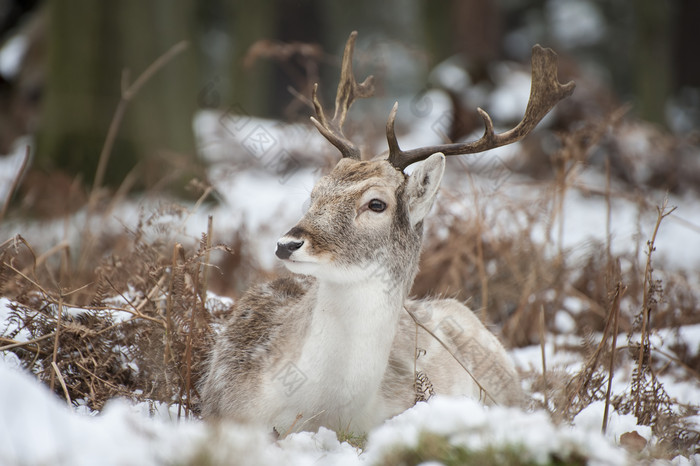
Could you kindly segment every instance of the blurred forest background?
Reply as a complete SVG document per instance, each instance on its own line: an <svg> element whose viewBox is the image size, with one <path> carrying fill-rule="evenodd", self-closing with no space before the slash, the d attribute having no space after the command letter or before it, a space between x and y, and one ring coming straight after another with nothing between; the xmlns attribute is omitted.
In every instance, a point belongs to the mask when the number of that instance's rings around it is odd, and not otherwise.
<svg viewBox="0 0 700 466"><path fill-rule="evenodd" d="M82 204L90 187L102 184L115 189L129 178L131 189L180 186L186 177L201 171L191 119L201 109L235 110L250 115L293 121L307 119L311 111L300 96L309 97L312 84L321 80L326 103L331 103L341 49L350 30L359 30L358 49L372 51L356 55L358 74L379 74L379 98L422 94L428 86L450 89L449 83L431 81L431 71L446 61L465 68L473 85L489 81L492 63L504 61L528 62L532 44L539 43L553 48L559 53L562 81L577 78L579 101L588 104L588 116L602 115L629 101L632 114L677 135L687 136L700 127L700 73L699 46L700 3L696 0L611 0L405 0L337 2L314 0L201 0L123 0L115 3L93 0L1 0L0 11L0 155L17 151L18 138L29 135L36 144L30 171L21 189L44 192L31 198L61 199L48 207L24 206L30 211L61 214ZM112 118L127 89L158 57L183 40L188 48L170 59L128 102L104 175L95 183L98 161ZM475 108L461 96L452 96L456 107Z"/></svg>

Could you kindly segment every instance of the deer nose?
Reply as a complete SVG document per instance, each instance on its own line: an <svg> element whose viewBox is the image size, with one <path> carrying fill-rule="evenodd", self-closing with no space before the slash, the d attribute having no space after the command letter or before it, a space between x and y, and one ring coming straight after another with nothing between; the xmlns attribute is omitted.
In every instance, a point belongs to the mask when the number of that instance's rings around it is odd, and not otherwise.
<svg viewBox="0 0 700 466"><path fill-rule="evenodd" d="M293 252L299 249L304 245L304 241L290 241L284 243L278 241L277 246L275 253L278 258L283 259L287 259L291 256Z"/></svg>

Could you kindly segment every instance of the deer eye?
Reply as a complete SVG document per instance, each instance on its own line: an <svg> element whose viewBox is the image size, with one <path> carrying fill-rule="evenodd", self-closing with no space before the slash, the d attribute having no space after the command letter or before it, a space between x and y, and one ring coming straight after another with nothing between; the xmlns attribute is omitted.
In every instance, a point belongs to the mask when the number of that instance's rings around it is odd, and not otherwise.
<svg viewBox="0 0 700 466"><path fill-rule="evenodd" d="M383 212L386 208L387 207L386 203L378 199L373 199L369 201L368 206L369 209L375 212Z"/></svg>

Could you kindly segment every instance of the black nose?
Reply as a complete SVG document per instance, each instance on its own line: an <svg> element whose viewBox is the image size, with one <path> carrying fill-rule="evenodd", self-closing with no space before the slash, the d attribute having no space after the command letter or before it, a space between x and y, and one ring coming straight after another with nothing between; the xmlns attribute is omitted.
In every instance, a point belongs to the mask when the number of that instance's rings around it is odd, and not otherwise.
<svg viewBox="0 0 700 466"><path fill-rule="evenodd" d="M304 241L291 241L284 243L277 243L277 247L275 253L277 257L284 260L289 258L293 252L297 250L303 246Z"/></svg>

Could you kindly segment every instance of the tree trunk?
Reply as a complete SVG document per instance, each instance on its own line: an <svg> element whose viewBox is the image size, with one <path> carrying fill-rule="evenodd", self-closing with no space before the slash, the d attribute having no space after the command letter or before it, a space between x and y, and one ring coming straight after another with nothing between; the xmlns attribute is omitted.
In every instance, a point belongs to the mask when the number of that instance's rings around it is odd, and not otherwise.
<svg viewBox="0 0 700 466"><path fill-rule="evenodd" d="M255 1L235 0L230 5L231 30L233 43L232 78L233 78L231 105L229 111L234 113L269 117L272 113L273 101L271 94L273 62L267 58L253 60L251 65L246 63L245 59L251 46L257 41L266 39L271 40L276 39L276 32L274 28L277 18L277 0L259 0Z"/></svg>
<svg viewBox="0 0 700 466"><path fill-rule="evenodd" d="M665 104L670 94L671 78L671 55L670 26L671 6L666 1L648 0L639 0L635 5L635 18L636 22L635 39L635 66L636 92L639 116L649 121L663 125L665 124Z"/></svg>
<svg viewBox="0 0 700 466"><path fill-rule="evenodd" d="M37 165L44 170L61 170L72 176L80 176L88 186L92 184L101 150L121 95L123 69L128 69L128 83L132 83L152 62L176 43L191 36L190 22L193 17L193 0L155 0L144 2L137 0L121 0L117 2L86 0L49 0L48 5L48 63L41 123L38 135ZM176 57L150 79L128 105L105 172L104 184L115 188L138 163L141 187L149 187L174 170L168 163L177 163L177 167L192 166L196 160L192 121L198 91L195 87L195 72L193 51L189 50Z"/></svg>

